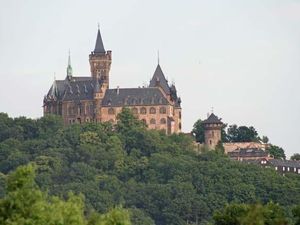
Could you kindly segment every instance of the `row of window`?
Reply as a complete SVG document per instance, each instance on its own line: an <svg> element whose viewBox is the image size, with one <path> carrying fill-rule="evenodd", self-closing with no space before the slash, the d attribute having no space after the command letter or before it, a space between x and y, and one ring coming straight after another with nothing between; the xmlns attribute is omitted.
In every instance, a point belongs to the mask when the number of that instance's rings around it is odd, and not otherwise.
<svg viewBox="0 0 300 225"><path fill-rule="evenodd" d="M286 171L286 167L282 167L282 171ZM289 172L290 171L290 167L287 167L287 171ZM297 172L297 168L294 168L294 172ZM275 167L275 170L278 170L278 167ZM298 169L298 173L300 174L300 169Z"/></svg>
<svg viewBox="0 0 300 225"><path fill-rule="evenodd" d="M86 105L86 107L82 106L74 107L76 106L69 106L68 109L68 115L76 115L89 114L93 113L94 109L93 105Z"/></svg>
<svg viewBox="0 0 300 225"><path fill-rule="evenodd" d="M77 118L76 120L74 119L69 119L69 124L75 123L78 122L76 123L81 123L81 121L82 123L81 118ZM93 119L89 118L87 118L86 117L85 122L93 122Z"/></svg>
<svg viewBox="0 0 300 225"><path fill-rule="evenodd" d="M147 108L143 107L141 107L138 111L138 108L132 108L132 112L135 114L139 114L137 113L143 114L147 114ZM166 107L160 107L159 109L159 113L162 114L166 114L167 110L166 111ZM108 110L108 114L113 115L115 114L115 109L113 108L109 108ZM149 113L152 114L156 114L156 108L152 107L149 109Z"/></svg>
<svg viewBox="0 0 300 225"><path fill-rule="evenodd" d="M167 119L164 118L160 119L160 124L166 124L166 120ZM151 119L150 120L150 124L156 124L156 120L153 118ZM146 120L145 119L141 120L145 123L146 123Z"/></svg>

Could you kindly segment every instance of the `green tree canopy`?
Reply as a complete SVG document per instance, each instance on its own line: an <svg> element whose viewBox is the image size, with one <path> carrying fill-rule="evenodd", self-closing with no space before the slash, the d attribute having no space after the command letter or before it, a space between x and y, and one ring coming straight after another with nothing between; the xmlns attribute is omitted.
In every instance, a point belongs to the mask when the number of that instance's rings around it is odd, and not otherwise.
<svg viewBox="0 0 300 225"><path fill-rule="evenodd" d="M272 156L276 159L286 159L285 153L283 149L283 148L280 147L275 145L270 145L267 149L267 150L271 156Z"/></svg>
<svg viewBox="0 0 300 225"><path fill-rule="evenodd" d="M296 153L292 155L290 159L293 160L295 160L300 161L300 154L298 153Z"/></svg>
<svg viewBox="0 0 300 225"><path fill-rule="evenodd" d="M201 119L198 120L194 123L192 133L194 136L197 142L202 143L204 143L205 139L204 134L204 126Z"/></svg>
<svg viewBox="0 0 300 225"><path fill-rule="evenodd" d="M143 123L135 118L128 109L124 109L116 125L109 123L96 123L76 124L64 127L60 125L59 118L43 118L49 120L49 127L38 119L32 121L33 129L26 118L12 119L3 114L2 119L8 130L12 130L0 142L0 202L11 200L17 201L17 206L11 209L7 206L6 210L14 210L26 219L30 219L32 208L24 216L22 213L27 201L18 202L21 191L32 206L43 205L50 212L57 213L57 218L66 218L60 205L67 209L74 207L75 212L81 203L85 213L83 219L85 223L99 224L104 214L111 213L110 209L118 211L123 209L113 207L121 205L128 209L133 224L179 225L192 224L205 224L211 220L214 211L222 209L227 203L246 203L261 202L265 204L271 201L281 204L292 222L291 208L300 203L300 176L289 174L283 176L270 169L263 169L257 166L234 161L224 156L221 143L217 146L218 151L210 151L199 154L193 151L195 145L189 135L181 134L166 135L164 131L148 130ZM11 179L9 174L19 166L28 164L33 161L36 175L34 185L30 182L13 182L8 187L5 182ZM40 214L33 214L47 218L42 210ZM13 185L20 185L29 188L21 189ZM71 190L75 194L71 196L68 194ZM80 195L84 195L84 206L82 199ZM30 180L28 175L24 181ZM32 129L38 132L28 132ZM58 213L52 208L58 208ZM64 199L53 197L59 196Z"/></svg>
<svg viewBox="0 0 300 225"><path fill-rule="evenodd" d="M250 205L244 204L230 204L225 207L225 209L220 210L216 212L213 217L215 225L251 225L249 224L258 225L287 225L288 221L286 217L283 209L277 204L271 202L265 205L257 204Z"/></svg>
<svg viewBox="0 0 300 225"><path fill-rule="evenodd" d="M41 191L36 184L34 180L35 178L35 166L31 165L19 167L15 172L9 174L7 181L7 193L5 197L0 200L0 224L15 225L19 224L38 225L42 224L65 225L84 225L88 224L103 225L130 225L129 213L120 208L111 210L109 213L97 216L97 220L93 219L94 223L88 222L84 215L84 204L82 196L75 196L74 194L70 193L66 201L54 196L51 197Z"/></svg>
<svg viewBox="0 0 300 225"><path fill-rule="evenodd" d="M230 125L227 131L227 137L229 142L245 142L258 141L259 139L258 133L257 132L254 127L250 126L251 127L244 126Z"/></svg>

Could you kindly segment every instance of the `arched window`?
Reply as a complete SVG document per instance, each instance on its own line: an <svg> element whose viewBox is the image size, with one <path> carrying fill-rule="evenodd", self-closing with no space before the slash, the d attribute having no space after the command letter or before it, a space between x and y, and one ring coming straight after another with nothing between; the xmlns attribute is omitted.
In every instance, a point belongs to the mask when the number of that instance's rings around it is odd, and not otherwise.
<svg viewBox="0 0 300 225"><path fill-rule="evenodd" d="M147 112L146 108L144 107L143 106L140 110L140 114L146 114Z"/></svg>
<svg viewBox="0 0 300 225"><path fill-rule="evenodd" d="M145 124L146 124L146 120L144 119L140 120Z"/></svg>
<svg viewBox="0 0 300 225"><path fill-rule="evenodd" d="M155 114L156 113L156 109L153 107L151 107L150 110L150 114Z"/></svg>
<svg viewBox="0 0 300 225"><path fill-rule="evenodd" d="M133 114L138 114L138 109L137 108L133 108L132 111Z"/></svg>
<svg viewBox="0 0 300 225"><path fill-rule="evenodd" d="M166 124L166 119L164 118L163 117L160 121L161 124Z"/></svg>
<svg viewBox="0 0 300 225"><path fill-rule="evenodd" d="M208 141L210 142L210 145L212 145L212 140Z"/></svg>
<svg viewBox="0 0 300 225"><path fill-rule="evenodd" d="M212 137L214 137L214 131L212 131Z"/></svg>
<svg viewBox="0 0 300 225"><path fill-rule="evenodd" d="M160 114L166 114L166 107L160 107Z"/></svg>
<svg viewBox="0 0 300 225"><path fill-rule="evenodd" d="M181 111L179 111L179 119L181 119Z"/></svg>
<svg viewBox="0 0 300 225"><path fill-rule="evenodd" d="M179 130L180 128L180 131L182 126L180 122L179 124Z"/></svg>
<svg viewBox="0 0 300 225"><path fill-rule="evenodd" d="M108 111L109 116L110 115L114 115L115 114L115 110L113 108L109 108Z"/></svg>
<svg viewBox="0 0 300 225"><path fill-rule="evenodd" d="M156 121L153 117L150 121L150 124L156 124Z"/></svg>

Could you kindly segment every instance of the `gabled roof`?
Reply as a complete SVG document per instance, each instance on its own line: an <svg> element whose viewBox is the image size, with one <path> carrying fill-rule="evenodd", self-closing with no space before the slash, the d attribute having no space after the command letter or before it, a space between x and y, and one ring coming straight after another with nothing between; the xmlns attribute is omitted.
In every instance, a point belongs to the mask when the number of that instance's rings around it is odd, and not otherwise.
<svg viewBox="0 0 300 225"><path fill-rule="evenodd" d="M98 30L96 42L95 46L94 53L99 54L105 54L106 52L104 48L104 47L100 31L99 27Z"/></svg>
<svg viewBox="0 0 300 225"><path fill-rule="evenodd" d="M170 88L162 70L159 64L158 64L155 71L153 76L150 82L149 88L150 87L157 87L158 85L163 89L166 94L170 94Z"/></svg>
<svg viewBox="0 0 300 225"><path fill-rule="evenodd" d="M222 124L224 123L220 121L222 120L220 119L213 113L211 113L209 117L205 120L204 119L203 124Z"/></svg>
<svg viewBox="0 0 300 225"><path fill-rule="evenodd" d="M92 80L80 81L73 81L69 82L65 85L65 89L63 97L62 95L62 100L68 101L85 100L91 100L93 99L94 89L95 83L94 85L94 80L90 79Z"/></svg>
<svg viewBox="0 0 300 225"><path fill-rule="evenodd" d="M92 100L94 91L95 81L90 77L72 77L71 81L67 79L63 80L56 80L51 87L46 96L45 100L51 100L55 99L60 101L63 100L69 101L76 100Z"/></svg>
<svg viewBox="0 0 300 225"><path fill-rule="evenodd" d="M118 89L107 89L104 98L102 102L102 106L113 106L111 107L118 106L122 106L155 105L165 105L169 103L162 93L159 88L125 88L121 89L116 88Z"/></svg>

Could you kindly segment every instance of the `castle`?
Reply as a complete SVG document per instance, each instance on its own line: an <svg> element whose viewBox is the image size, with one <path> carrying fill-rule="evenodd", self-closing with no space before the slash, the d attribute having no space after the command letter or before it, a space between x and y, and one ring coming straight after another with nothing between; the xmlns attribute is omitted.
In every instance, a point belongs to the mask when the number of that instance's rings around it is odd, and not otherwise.
<svg viewBox="0 0 300 225"><path fill-rule="evenodd" d="M112 51L106 51L104 47L99 27L95 47L89 56L91 76L73 76L70 54L67 69L67 74L64 80L55 80L43 101L43 109L44 115L49 114L54 114L62 116L65 125L74 123L101 122L109 121L116 124L116 117L123 107L131 109L138 119L142 120L147 125L149 129L156 129L163 130L168 134L177 133L181 132L181 99L178 97L175 85L169 85L158 62L158 64L148 87L136 88L119 88L109 89L110 68L112 61Z"/></svg>

